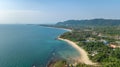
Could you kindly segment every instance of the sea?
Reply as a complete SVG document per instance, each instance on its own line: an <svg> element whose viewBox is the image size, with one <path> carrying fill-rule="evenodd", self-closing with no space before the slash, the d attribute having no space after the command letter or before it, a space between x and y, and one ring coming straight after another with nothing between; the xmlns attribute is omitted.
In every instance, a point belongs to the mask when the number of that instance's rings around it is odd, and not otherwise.
<svg viewBox="0 0 120 67"><path fill-rule="evenodd" d="M34 25L18 24L1 24L0 27L0 67L34 67L32 66L39 67L46 67L47 64L53 57L66 59L79 56L79 52L67 43L63 41L57 40L57 37L62 34L69 31L61 29L55 28L43 27L38 25Z"/></svg>

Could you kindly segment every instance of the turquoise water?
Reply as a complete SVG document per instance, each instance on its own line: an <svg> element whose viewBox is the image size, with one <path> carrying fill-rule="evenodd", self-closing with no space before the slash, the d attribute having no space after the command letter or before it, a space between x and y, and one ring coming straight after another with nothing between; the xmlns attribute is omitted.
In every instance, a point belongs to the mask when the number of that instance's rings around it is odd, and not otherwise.
<svg viewBox="0 0 120 67"><path fill-rule="evenodd" d="M78 54L76 50L72 47L66 43L62 41L56 40L55 38L59 35L67 31L59 29L52 28L48 28L35 25L0 25L0 67L32 67L32 65L36 65L36 67L45 67L49 60L53 55L53 53L55 53L54 55L64 58L66 58L72 56L78 56Z"/></svg>

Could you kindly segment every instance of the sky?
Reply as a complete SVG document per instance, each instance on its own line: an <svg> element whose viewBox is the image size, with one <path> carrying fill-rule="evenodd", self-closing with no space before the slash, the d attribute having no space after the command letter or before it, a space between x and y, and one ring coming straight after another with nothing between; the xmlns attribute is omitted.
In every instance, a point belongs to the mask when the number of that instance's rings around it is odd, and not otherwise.
<svg viewBox="0 0 120 67"><path fill-rule="evenodd" d="M97 18L114 19L120 19L120 0L0 0L0 24L53 24L58 22L62 22L62 21L74 19L75 20L92 19Z"/></svg>

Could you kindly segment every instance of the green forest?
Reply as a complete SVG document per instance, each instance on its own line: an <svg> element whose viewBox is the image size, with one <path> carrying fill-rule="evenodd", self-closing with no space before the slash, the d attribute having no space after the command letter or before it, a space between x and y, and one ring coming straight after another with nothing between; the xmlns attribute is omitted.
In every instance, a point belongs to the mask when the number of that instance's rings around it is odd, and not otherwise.
<svg viewBox="0 0 120 67"><path fill-rule="evenodd" d="M74 42L78 45L84 49L88 52L88 55L91 61L92 60L93 62L97 62L98 64L97 66L93 66L84 64L79 64L75 67L119 67L120 63L120 52L119 54L120 50L120 20L106 19L94 19L90 20L70 20L62 22L58 22L57 24L53 25L41 25L43 26L47 26L61 28L69 29L73 30L71 32L67 32L61 35L60 38L67 39L68 39ZM73 67L72 65L68 67ZM65 63L64 64L65 66Z"/></svg>

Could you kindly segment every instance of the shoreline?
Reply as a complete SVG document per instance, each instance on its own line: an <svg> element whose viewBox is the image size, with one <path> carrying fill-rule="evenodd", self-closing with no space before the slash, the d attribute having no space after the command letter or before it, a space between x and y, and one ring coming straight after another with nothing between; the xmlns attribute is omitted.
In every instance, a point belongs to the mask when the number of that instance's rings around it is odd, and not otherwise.
<svg viewBox="0 0 120 67"><path fill-rule="evenodd" d="M73 30L71 29L61 28L57 27L53 27L45 26L40 26L42 27L51 28L64 30L71 32Z"/></svg>
<svg viewBox="0 0 120 67"><path fill-rule="evenodd" d="M57 28L60 29L65 30L71 32L73 30L69 29L63 28Z"/></svg>
<svg viewBox="0 0 120 67"><path fill-rule="evenodd" d="M79 46L74 42L70 40L66 39L65 39L58 37L58 40L65 41L66 42L73 47L80 53L80 57L78 59L78 63L83 63L89 65L96 65L96 63L94 63L89 59L88 54L84 49Z"/></svg>
<svg viewBox="0 0 120 67"><path fill-rule="evenodd" d="M84 49L79 46L74 42L70 40L66 39L60 38L60 36L58 36L57 39L68 43L68 45L72 46L74 48L79 52L80 56L80 57L75 58L77 59L77 63L76 61L75 65L81 63L88 65L98 66L97 63L92 62L89 58L88 55L88 54ZM47 27L48 28L53 28L69 31L67 32L72 32L72 30L70 29L63 28L51 27ZM42 27L46 27L46 26L44 26ZM52 62L51 64L53 64Z"/></svg>

